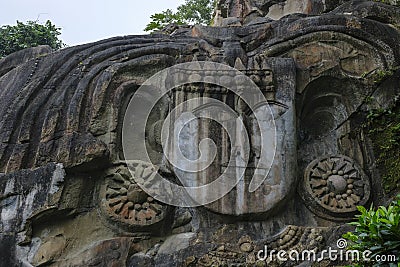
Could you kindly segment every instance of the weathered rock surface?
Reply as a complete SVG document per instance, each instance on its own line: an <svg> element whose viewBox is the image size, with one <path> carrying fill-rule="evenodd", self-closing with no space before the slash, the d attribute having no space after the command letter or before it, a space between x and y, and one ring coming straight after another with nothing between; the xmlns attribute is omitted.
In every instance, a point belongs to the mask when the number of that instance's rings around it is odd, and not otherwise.
<svg viewBox="0 0 400 267"><path fill-rule="evenodd" d="M369 139L361 127L370 108L387 108L395 105L400 95L399 73L382 82L374 82L375 75L400 65L400 8L372 1L266 1L256 0L226 1L220 0L215 23L225 27L170 27L165 34L118 37L52 52L46 46L19 52L0 60L0 262L6 266L226 266L265 264L257 261L257 252L267 246L272 249L282 250L322 248L333 243L347 227L343 226L356 212L355 205L385 204L400 189L387 193L382 188L382 177L374 163L376 158ZM158 104L149 118L145 134L151 162L138 163L136 175L147 180L155 169L174 182L177 171L166 164L162 154L160 122L165 121L165 113L185 100L202 96L221 100L244 117L251 139L250 165L241 183L222 199L201 207L191 208L174 208L149 196L138 186L128 171L122 151L122 124L126 108L131 97L146 80L159 71L176 64L197 61L218 62L235 68L250 77L264 94L272 109L277 130L277 153L267 179L258 190L249 193L249 174L258 159L261 145L250 114L242 107L237 96L231 96L220 88L195 85L179 88ZM211 123L203 122L186 133L187 140L198 140L208 137L214 140L221 155L206 176L208 180L224 168L230 144L222 130ZM181 150L193 157L197 152L189 144ZM143 105L150 105L148 96L143 94ZM197 184L202 177L196 174L192 176ZM284 266L295 266L301 263L289 262Z"/></svg>
<svg viewBox="0 0 400 267"><path fill-rule="evenodd" d="M0 76L1 76L5 74L17 66L27 62L30 60L35 59L39 57L44 56L52 52L52 48L49 46L45 45L41 45L41 46L34 47L21 50L14 53L0 60Z"/></svg>
<svg viewBox="0 0 400 267"><path fill-rule="evenodd" d="M65 173L62 164L49 163L45 166L31 170L22 170L0 176L0 191L3 193L0 195L1 211L0 238L2 249L0 255L2 262L6 266L11 266L31 261L37 247L37 244L31 240L32 234L32 222L36 220L40 220L41 216L47 213L51 213L59 208L59 203L63 188ZM53 242L54 246L59 248L61 241ZM32 243L32 247L24 247L28 243ZM60 249L55 251L60 254Z"/></svg>

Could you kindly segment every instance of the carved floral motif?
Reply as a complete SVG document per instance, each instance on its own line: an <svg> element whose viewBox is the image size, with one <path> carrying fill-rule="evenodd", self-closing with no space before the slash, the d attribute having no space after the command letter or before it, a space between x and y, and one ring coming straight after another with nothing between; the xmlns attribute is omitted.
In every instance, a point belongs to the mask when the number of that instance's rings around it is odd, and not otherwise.
<svg viewBox="0 0 400 267"><path fill-rule="evenodd" d="M304 179L304 191L301 192L306 199L312 199L313 203L325 210L331 213L348 213L355 212L358 205L363 205L368 201L370 193L370 187L369 180L361 169L357 166L353 160L348 157L341 155L318 158L310 163L306 169Z"/></svg>
<svg viewBox="0 0 400 267"><path fill-rule="evenodd" d="M130 225L145 226L154 224L164 219L166 212L166 207L145 193L134 180L127 169L119 167L116 171L111 173L105 177L104 184L101 190L102 204L102 208L111 219L117 221ZM148 175L154 173L151 166L142 165L137 168L136 175L143 179L146 179Z"/></svg>

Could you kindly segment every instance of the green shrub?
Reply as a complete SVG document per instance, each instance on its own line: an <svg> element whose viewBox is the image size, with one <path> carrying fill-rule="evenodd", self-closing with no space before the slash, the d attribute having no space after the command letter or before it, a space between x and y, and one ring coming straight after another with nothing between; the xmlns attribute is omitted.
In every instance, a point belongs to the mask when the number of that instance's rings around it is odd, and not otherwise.
<svg viewBox="0 0 400 267"><path fill-rule="evenodd" d="M396 255L398 261L399 260L400 250L400 196L399 194L388 208L381 206L376 210L371 206L369 210L361 206L357 207L361 213L360 215L356 215L357 221L348 223L356 227L354 232L348 232L342 236L350 241L351 241L350 249L362 252L368 250L372 252L370 258L373 259L378 255ZM398 263L378 262L372 261L370 262L364 262L357 266L398 266Z"/></svg>
<svg viewBox="0 0 400 267"><path fill-rule="evenodd" d="M25 23L18 21L16 25L5 25L0 27L0 58L4 57L10 54L23 49L30 47L34 47L40 45L48 45L54 49L59 49L65 46L62 42L58 37L61 33L59 28L53 24L48 20L45 24L41 24L36 21L28 21Z"/></svg>
<svg viewBox="0 0 400 267"><path fill-rule="evenodd" d="M216 2L215 0L185 0L185 3L177 7L177 11L175 13L170 9L151 15L151 22L146 26L145 31L152 31L161 30L169 24L174 23L179 25L186 24L192 25L193 24L197 24L210 25L212 20L214 8L215 8Z"/></svg>

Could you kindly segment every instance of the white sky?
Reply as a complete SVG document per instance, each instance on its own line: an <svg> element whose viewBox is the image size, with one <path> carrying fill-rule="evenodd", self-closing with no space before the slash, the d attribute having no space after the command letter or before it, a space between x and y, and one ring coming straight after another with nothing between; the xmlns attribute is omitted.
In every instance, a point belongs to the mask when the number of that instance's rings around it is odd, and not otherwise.
<svg viewBox="0 0 400 267"><path fill-rule="evenodd" d="M137 34L144 34L143 28L150 22L150 15L164 10L168 8L175 10L177 6L184 3L184 0L95 0L24 0L2 0L0 11L0 25L4 25L8 24L15 25L17 20L24 22L31 20L36 21L39 17L39 22L42 23L49 19L57 26L62 28L60 38L69 46L100 40L110 37Z"/></svg>

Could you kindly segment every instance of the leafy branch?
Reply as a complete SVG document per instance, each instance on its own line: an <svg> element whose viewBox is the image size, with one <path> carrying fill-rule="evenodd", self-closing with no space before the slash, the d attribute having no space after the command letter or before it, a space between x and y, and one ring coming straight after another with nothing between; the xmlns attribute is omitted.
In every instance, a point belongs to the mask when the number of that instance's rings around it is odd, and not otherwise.
<svg viewBox="0 0 400 267"><path fill-rule="evenodd" d="M173 23L178 25L191 24L198 24L209 25L212 20L213 11L217 0L185 0L185 3L179 6L178 7L176 12L174 12L170 9L151 15L151 22L146 26L145 31L152 31L161 30L168 25Z"/></svg>
<svg viewBox="0 0 400 267"><path fill-rule="evenodd" d="M59 49L66 45L57 37L61 34L60 28L51 23L48 19L44 25L40 24L36 21L28 21L25 23L18 21L16 25L5 25L0 27L0 58L4 57L12 53L26 48L33 47L41 45L48 45L54 49Z"/></svg>

